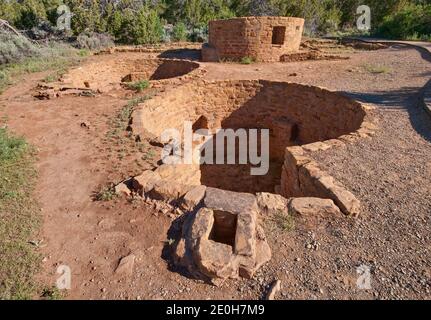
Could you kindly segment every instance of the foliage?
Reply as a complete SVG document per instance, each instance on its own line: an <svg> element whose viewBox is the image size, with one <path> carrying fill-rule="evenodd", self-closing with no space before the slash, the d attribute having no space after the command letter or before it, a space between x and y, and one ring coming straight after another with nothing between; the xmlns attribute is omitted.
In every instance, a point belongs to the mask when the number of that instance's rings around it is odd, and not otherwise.
<svg viewBox="0 0 431 320"><path fill-rule="evenodd" d="M103 48L109 47L113 47L114 43L110 35L106 34L96 33L90 32L88 33L84 33L80 34L77 38L78 48L82 49L93 50L99 50Z"/></svg>
<svg viewBox="0 0 431 320"><path fill-rule="evenodd" d="M246 56L247 57L243 57L240 61L241 64L245 64L248 65L253 63L253 61L254 63L253 58Z"/></svg>
<svg viewBox="0 0 431 320"><path fill-rule="evenodd" d="M0 63L0 93L15 79L27 73L52 70L56 71L60 71L80 61L87 52L83 50L78 50L64 43L50 42L44 45L37 46L31 43L26 46L17 46L23 41L29 41L22 37L14 35L4 35L0 32L0 39L13 39L9 41L0 43L0 59L2 63Z"/></svg>
<svg viewBox="0 0 431 320"><path fill-rule="evenodd" d="M180 22L176 24L175 25L172 32L172 40L177 41L186 41L187 39L187 30L186 25L182 22Z"/></svg>
<svg viewBox="0 0 431 320"><path fill-rule="evenodd" d="M429 40L431 37L431 4L427 5L411 5L407 6L398 13L385 17L383 22L378 31L382 36L390 38L395 38L415 40Z"/></svg>
<svg viewBox="0 0 431 320"><path fill-rule="evenodd" d="M23 36L18 36L9 32L0 32L0 65L10 63L22 61L24 58L33 56L39 53L39 48Z"/></svg>
<svg viewBox="0 0 431 320"><path fill-rule="evenodd" d="M129 89L134 90L138 92L142 92L143 91L147 88L149 87L149 81L147 80L141 80L136 82L128 83L127 86Z"/></svg>
<svg viewBox="0 0 431 320"><path fill-rule="evenodd" d="M99 192L97 192L94 196L94 200L97 201L110 201L116 197L117 195L115 191L115 187L112 183L111 185L102 187Z"/></svg>
<svg viewBox="0 0 431 320"><path fill-rule="evenodd" d="M118 42L128 44L152 44L162 41L183 41L187 39L193 41L206 41L208 34L207 25L210 20L252 15L277 15L302 17L306 19L305 33L309 35L328 34L342 34L349 30L355 30L357 17L356 8L364 3L360 0L198 0L21 0L19 1L0 1L0 18L5 19L17 28L29 30L39 26L45 26L47 21L55 25L57 18L57 7L63 3L69 6L72 13L72 31L75 36L85 33L109 34ZM372 15L372 33L394 38L417 39L429 39L431 35L430 10L431 0L368 0L366 4L370 6ZM174 25L170 37L166 37L163 32L165 24ZM37 30L31 34L38 38L43 31Z"/></svg>

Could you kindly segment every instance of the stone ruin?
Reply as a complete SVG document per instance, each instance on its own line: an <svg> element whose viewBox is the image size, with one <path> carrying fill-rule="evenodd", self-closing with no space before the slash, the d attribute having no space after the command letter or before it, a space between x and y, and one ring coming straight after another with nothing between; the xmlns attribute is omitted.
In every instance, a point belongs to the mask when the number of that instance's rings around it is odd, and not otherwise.
<svg viewBox="0 0 431 320"><path fill-rule="evenodd" d="M184 120L193 122L192 130L224 128L266 128L270 130L269 150L270 168L265 176L250 176L250 165L161 164L153 170L149 170L118 186L118 191L130 194L132 190L147 200L168 203L179 209L182 216L181 236L176 243L174 258L176 265L186 268L189 273L216 283L227 278L252 277L258 268L270 259L271 252L259 223L261 217L276 212L305 215L318 214L335 214L355 216L360 213L360 203L353 194L331 176L322 170L312 158L313 152L339 147L373 135L376 127L371 118L370 107L334 92L321 88L293 83L259 80L213 81L197 80L163 92L135 107L130 125L135 135L163 146L158 139L165 128L175 128L182 132Z"/></svg>
<svg viewBox="0 0 431 320"><path fill-rule="evenodd" d="M202 47L202 61L216 62L224 60L240 60L245 57L253 58L257 62L271 62L282 61L285 54L295 52L299 50L304 26L304 19L292 17L243 17L224 20L209 21L209 42Z"/></svg>
<svg viewBox="0 0 431 320"><path fill-rule="evenodd" d="M271 251L265 239L264 231L258 224L259 210L255 195L244 193L238 193L212 188L207 188L204 195L195 209L187 216L182 229L182 235L176 247L174 258L177 265L187 268L189 272L201 278L214 279L236 278L239 276L247 278L252 278L255 272L266 262L271 259Z"/></svg>
<svg viewBox="0 0 431 320"><path fill-rule="evenodd" d="M57 82L49 83L40 83L38 86L38 91L34 96L40 99L51 99L70 95L75 96L92 96L103 93L108 94L125 87L127 87L127 83L131 83L143 80L149 81L149 86L155 88L170 85L178 85L201 77L205 71L201 68L199 63L191 61L178 59L146 58L136 55L126 59L122 58L115 63L105 61L103 55L100 55L101 58L85 65L71 69L68 73L62 76Z"/></svg>
<svg viewBox="0 0 431 320"><path fill-rule="evenodd" d="M194 276L217 284L228 278L251 278L262 265L271 259L271 251L260 223L263 217L278 213L306 216L317 215L357 216L360 212L360 204L356 197L338 181L321 169L312 156L314 152L331 148L339 148L358 140L372 136L376 128L371 117L371 107L326 89L294 83L260 80L241 80L207 81L200 79L206 70L199 63L185 60L142 58L138 49L130 59L121 59L116 63L105 66L103 58L78 68L73 69L58 82L51 84L41 84L40 98L58 97L70 94L82 95L98 93L111 93L128 82L149 80L150 86L162 88L154 97L139 104L133 111L130 127L137 139L146 140L162 149L164 144L159 139L165 128L174 128L182 132L184 121L192 122L192 132L202 129L269 129L269 171L264 176L250 176L250 164L217 165L199 164L160 164L155 168L126 180L116 186L116 192L140 197L157 207L163 204L173 210L180 225L178 238L172 251L173 262ZM250 17L210 22L210 42L202 48L203 60L215 61L250 57L258 61L283 61L303 58L299 49L304 21L298 18L274 17ZM122 51L112 50L113 55Z"/></svg>

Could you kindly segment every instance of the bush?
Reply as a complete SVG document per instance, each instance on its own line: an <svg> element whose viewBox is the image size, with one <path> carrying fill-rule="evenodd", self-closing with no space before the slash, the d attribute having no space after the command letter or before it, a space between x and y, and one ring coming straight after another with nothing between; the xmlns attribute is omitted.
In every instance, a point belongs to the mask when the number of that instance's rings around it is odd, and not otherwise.
<svg viewBox="0 0 431 320"><path fill-rule="evenodd" d="M139 45L142 44L154 44L159 42L163 39L164 31L161 19L159 17L156 11L144 7L137 13L131 10L126 10L121 14L115 14L111 17L114 24L110 27L112 33L116 36L116 40L122 43Z"/></svg>
<svg viewBox="0 0 431 320"><path fill-rule="evenodd" d="M385 17L383 22L378 29L378 33L382 36L390 38L419 40L426 39L424 40L431 38L431 5L409 5L397 13Z"/></svg>
<svg viewBox="0 0 431 320"><path fill-rule="evenodd" d="M95 50L99 50L103 48L110 47L114 46L114 43L110 35L106 34L98 33L81 33L77 38L77 45L79 49Z"/></svg>
<svg viewBox="0 0 431 320"><path fill-rule="evenodd" d="M208 28L207 26L203 26L201 27L197 27L192 29L190 36L191 41L196 42L207 42L208 40Z"/></svg>
<svg viewBox="0 0 431 320"><path fill-rule="evenodd" d="M5 64L13 63L21 61L25 58L33 56L39 54L39 48L23 36L19 36L5 31L0 31L0 65Z"/></svg>
<svg viewBox="0 0 431 320"><path fill-rule="evenodd" d="M142 92L143 91L147 88L148 88L150 84L148 80L143 80L135 82L132 83L128 83L127 86L129 89L134 90L138 92Z"/></svg>
<svg viewBox="0 0 431 320"><path fill-rule="evenodd" d="M174 27L172 33L172 40L175 41L186 41L187 39L187 29L185 24L181 22L178 22Z"/></svg>

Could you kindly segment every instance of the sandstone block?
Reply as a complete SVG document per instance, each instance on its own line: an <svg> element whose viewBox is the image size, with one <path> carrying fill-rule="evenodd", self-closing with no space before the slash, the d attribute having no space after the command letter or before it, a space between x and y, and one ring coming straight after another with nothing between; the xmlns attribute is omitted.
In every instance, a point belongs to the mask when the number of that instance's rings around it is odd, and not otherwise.
<svg viewBox="0 0 431 320"><path fill-rule="evenodd" d="M256 196L258 205L261 213L271 214L274 213L281 211L287 211L287 208L288 200L284 197L280 195L268 193L257 193Z"/></svg>
<svg viewBox="0 0 431 320"><path fill-rule="evenodd" d="M122 194L129 196L131 195L131 191L127 185L125 185L127 184L123 182L115 186L115 193L119 195L124 195Z"/></svg>
<svg viewBox="0 0 431 320"><path fill-rule="evenodd" d="M154 188L151 190L150 195L153 199L164 201L168 201L167 202L179 199L182 197L194 187L170 181L163 180L159 180L154 184Z"/></svg>
<svg viewBox="0 0 431 320"><path fill-rule="evenodd" d="M238 278L238 269L237 262L235 258L232 253L232 247L228 245L208 240L202 239L199 243L196 254L197 254L197 260L201 271L206 275L211 278L220 278L224 279L231 278Z"/></svg>
<svg viewBox="0 0 431 320"><path fill-rule="evenodd" d="M305 197L303 198L294 198L290 199L289 203L288 208L290 214L309 215L337 215L342 214L340 210L335 204L333 200L329 199L325 199L309 197Z"/></svg>
<svg viewBox="0 0 431 320"><path fill-rule="evenodd" d="M237 215L237 221L235 241L235 253L239 255L255 257L256 251L255 252L256 240L256 216L254 212L243 212Z"/></svg>
<svg viewBox="0 0 431 320"><path fill-rule="evenodd" d="M206 207L215 210L219 210L231 212L237 214L241 212L253 211L257 213L257 205L256 198L254 195L246 193L239 193L208 187L206 190L206 194L204 199L204 203Z"/></svg>
<svg viewBox="0 0 431 320"><path fill-rule="evenodd" d="M131 276L133 272L133 269L135 261L135 255L131 254L127 256L122 258L119 263L115 271L116 274L121 275L127 276Z"/></svg>
<svg viewBox="0 0 431 320"><path fill-rule="evenodd" d="M160 181L161 178L159 174L153 171L149 170L145 171L140 175L133 178L132 183L133 189L137 191L138 193L142 195L152 190L157 182Z"/></svg>
<svg viewBox="0 0 431 320"><path fill-rule="evenodd" d="M206 188L206 186L202 185L198 185L200 186L193 187L190 191L186 193L183 199L182 207L186 210L192 210L202 201L205 196Z"/></svg>

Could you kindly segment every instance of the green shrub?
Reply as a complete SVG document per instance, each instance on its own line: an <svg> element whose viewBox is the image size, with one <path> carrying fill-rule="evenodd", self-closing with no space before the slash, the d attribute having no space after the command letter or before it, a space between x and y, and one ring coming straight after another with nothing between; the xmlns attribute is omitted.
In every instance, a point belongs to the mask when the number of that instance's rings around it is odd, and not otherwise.
<svg viewBox="0 0 431 320"><path fill-rule="evenodd" d="M142 92L143 91L147 88L149 87L149 81L147 80L143 80L135 82L131 83L128 83L127 86L129 89L134 90L138 92Z"/></svg>
<svg viewBox="0 0 431 320"><path fill-rule="evenodd" d="M246 57L241 58L240 63L243 64L248 65L253 63L254 61L252 57L250 57L246 56Z"/></svg>
<svg viewBox="0 0 431 320"><path fill-rule="evenodd" d="M409 5L397 13L385 17L382 23L378 29L378 33L382 36L390 38L418 40L424 39L425 40L431 38L431 5Z"/></svg>
<svg viewBox="0 0 431 320"><path fill-rule="evenodd" d="M172 40L175 41L186 41L187 39L187 30L186 25L182 22L180 22L176 24L175 25L172 32Z"/></svg>
<svg viewBox="0 0 431 320"><path fill-rule="evenodd" d="M125 10L121 16L117 14L115 18L116 27L117 29L113 31L116 36L118 41L122 43L139 45L142 44L154 44L159 42L162 40L164 32L162 22L156 11L147 8L143 8L137 13L131 10Z"/></svg>

